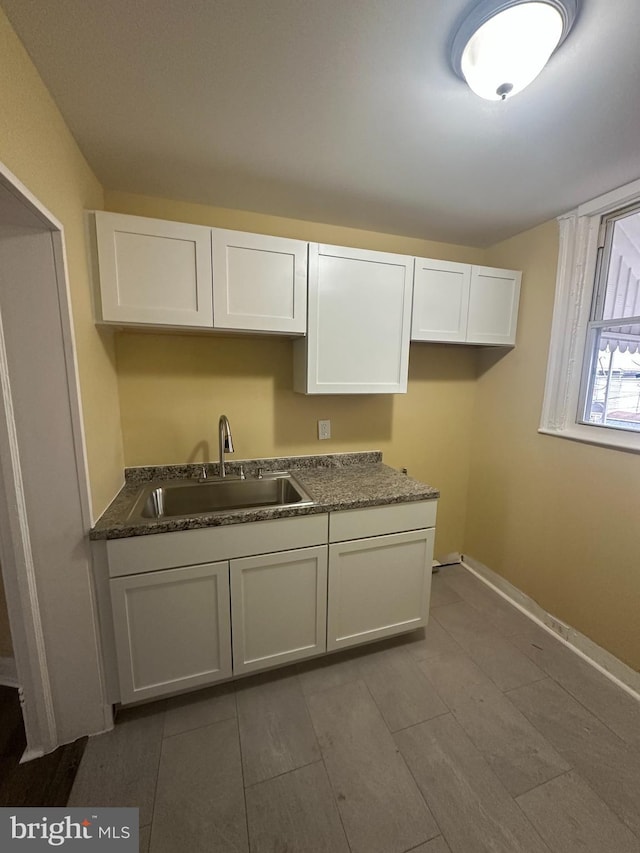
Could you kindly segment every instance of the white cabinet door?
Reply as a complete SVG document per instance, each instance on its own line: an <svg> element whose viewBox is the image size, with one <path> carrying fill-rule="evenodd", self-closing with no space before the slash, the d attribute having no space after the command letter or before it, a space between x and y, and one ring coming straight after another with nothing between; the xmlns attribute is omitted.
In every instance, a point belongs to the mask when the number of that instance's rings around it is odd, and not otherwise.
<svg viewBox="0 0 640 853"><path fill-rule="evenodd" d="M230 565L233 636L233 673L238 674L271 667L322 653L326 648L327 545L255 557L233 560Z"/></svg>
<svg viewBox="0 0 640 853"><path fill-rule="evenodd" d="M306 330L307 243L297 240L218 229L212 229L214 324L215 328L279 333L304 334Z"/></svg>
<svg viewBox="0 0 640 853"><path fill-rule="evenodd" d="M521 276L521 272L478 266L472 266L467 333L467 343L502 345L509 346L515 343Z"/></svg>
<svg viewBox="0 0 640 853"><path fill-rule="evenodd" d="M231 658L228 563L222 562L116 578L110 581L118 667L122 705L209 684L232 676Z"/></svg>
<svg viewBox="0 0 640 853"><path fill-rule="evenodd" d="M210 229L205 227L105 212L95 212L95 219L100 288L101 317L97 318L104 322L146 324L159 326L212 327L212 286Z"/></svg>
<svg viewBox="0 0 640 853"><path fill-rule="evenodd" d="M413 259L407 256L315 244L309 244L308 328L306 341L297 341L294 348L294 390L310 394L406 393L407 385L413 266Z"/></svg>
<svg viewBox="0 0 640 853"><path fill-rule="evenodd" d="M466 338L471 276L471 267L467 264L416 258L415 265L411 339L415 341L456 342L465 342Z"/></svg>
<svg viewBox="0 0 640 853"><path fill-rule="evenodd" d="M327 633L327 649L331 650L356 645L376 639L413 630L427 623L430 597L434 533L433 528L329 545L329 567Z"/></svg>

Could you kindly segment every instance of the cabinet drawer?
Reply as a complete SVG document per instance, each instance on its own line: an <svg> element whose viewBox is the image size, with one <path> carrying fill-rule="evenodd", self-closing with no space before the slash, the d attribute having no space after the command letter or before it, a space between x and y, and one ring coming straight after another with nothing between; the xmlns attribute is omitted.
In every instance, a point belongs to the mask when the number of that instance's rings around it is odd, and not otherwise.
<svg viewBox="0 0 640 853"><path fill-rule="evenodd" d="M437 500L430 500L334 512L330 513L329 528L329 542L337 542L393 533L435 527Z"/></svg>
<svg viewBox="0 0 640 853"><path fill-rule="evenodd" d="M107 540L107 552L110 577L129 575L163 569L276 552L284 548L291 549L326 544L328 519L326 513L299 517L252 522L111 540Z"/></svg>

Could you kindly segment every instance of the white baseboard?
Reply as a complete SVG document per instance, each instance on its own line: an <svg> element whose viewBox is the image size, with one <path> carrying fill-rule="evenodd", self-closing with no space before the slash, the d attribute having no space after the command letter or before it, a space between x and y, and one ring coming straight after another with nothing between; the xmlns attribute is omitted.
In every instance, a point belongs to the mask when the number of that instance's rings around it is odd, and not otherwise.
<svg viewBox="0 0 640 853"><path fill-rule="evenodd" d="M640 674L583 634L546 611L531 598L501 576L480 562L465 554L460 563L479 579L545 630L553 635L590 664L633 697L640 701Z"/></svg>
<svg viewBox="0 0 640 853"><path fill-rule="evenodd" d="M15 662L14 658L4 657L0 657L0 685L18 688L19 684Z"/></svg>

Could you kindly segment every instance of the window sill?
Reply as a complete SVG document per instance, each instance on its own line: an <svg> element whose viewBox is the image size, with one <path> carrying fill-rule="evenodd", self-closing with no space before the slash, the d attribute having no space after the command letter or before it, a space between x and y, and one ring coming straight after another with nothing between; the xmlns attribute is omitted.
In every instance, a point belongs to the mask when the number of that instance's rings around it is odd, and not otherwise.
<svg viewBox="0 0 640 853"><path fill-rule="evenodd" d="M640 434L632 434L622 431L617 431L608 427L575 424L569 428L557 429L542 426L538 429L538 433L571 440L628 452L640 453Z"/></svg>

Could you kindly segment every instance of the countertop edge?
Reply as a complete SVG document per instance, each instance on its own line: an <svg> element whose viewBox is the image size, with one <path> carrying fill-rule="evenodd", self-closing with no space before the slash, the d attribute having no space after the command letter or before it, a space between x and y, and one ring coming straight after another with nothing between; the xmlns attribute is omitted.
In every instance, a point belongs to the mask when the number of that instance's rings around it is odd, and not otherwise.
<svg viewBox="0 0 640 853"><path fill-rule="evenodd" d="M441 496L439 490L433 489L423 494L415 494L382 498L358 499L329 503L318 503L301 507L293 507L258 510L248 510L204 516L177 518L173 521L153 522L148 525L115 525L102 529L93 529L90 533L90 540L101 541L199 529L216 527L267 520L282 519L371 507L436 500Z"/></svg>
<svg viewBox="0 0 640 853"><path fill-rule="evenodd" d="M157 479L149 476L152 472L163 480L197 478L200 465L158 466L138 470L135 478L129 478L88 535L93 542L232 525L243 523L300 517L325 513L438 499L440 494L439 490L383 463L380 451L366 451L361 453L329 454L322 456L292 457L279 457L268 460L246 460L242 463L250 466L250 476L255 476L258 467L264 467L265 471L290 469L314 502L310 505L273 506L251 509L241 509L204 515L130 521L130 512L141 489Z"/></svg>

